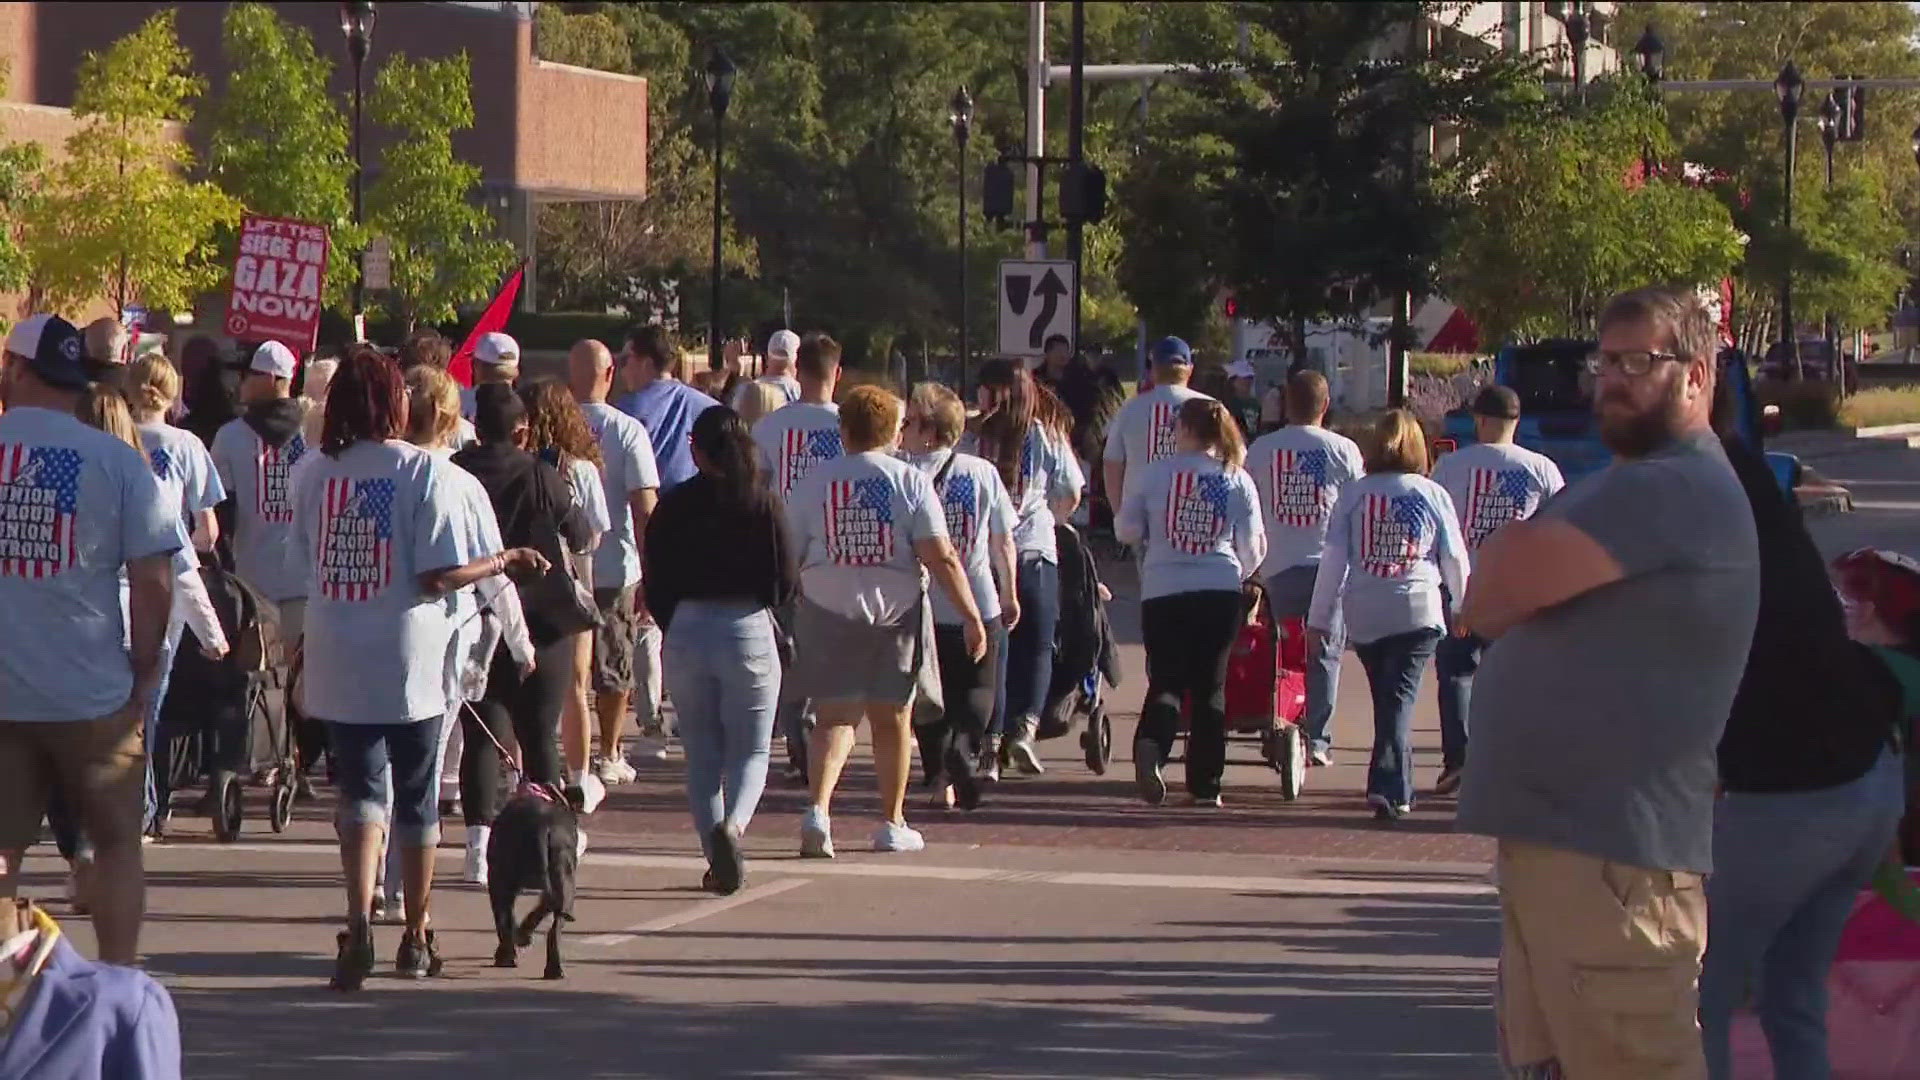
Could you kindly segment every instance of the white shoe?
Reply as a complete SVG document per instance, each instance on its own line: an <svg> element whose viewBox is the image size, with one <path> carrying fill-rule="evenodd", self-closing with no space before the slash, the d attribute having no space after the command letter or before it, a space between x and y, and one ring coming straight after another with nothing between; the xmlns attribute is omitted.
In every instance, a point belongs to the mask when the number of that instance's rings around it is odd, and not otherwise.
<svg viewBox="0 0 1920 1080"><path fill-rule="evenodd" d="M603 801L606 795L606 789L604 783L592 770L580 774L577 781L582 795L581 814L592 814Z"/></svg>
<svg viewBox="0 0 1920 1080"><path fill-rule="evenodd" d="M583 830L578 830L576 842L576 855L577 859L584 858L588 848L588 838L587 833Z"/></svg>
<svg viewBox="0 0 1920 1080"><path fill-rule="evenodd" d="M630 783L637 779L637 772L628 761L624 754L614 759L613 764L620 778L619 783Z"/></svg>
<svg viewBox="0 0 1920 1080"><path fill-rule="evenodd" d="M626 764L617 758L605 756L597 756L593 759L591 770L604 785L609 786L617 785L625 782L627 778L623 773Z"/></svg>
<svg viewBox="0 0 1920 1080"><path fill-rule="evenodd" d="M830 816L816 807L809 807L804 816L801 828L801 857L806 858L834 858L834 851L831 836Z"/></svg>
<svg viewBox="0 0 1920 1080"><path fill-rule="evenodd" d="M916 852L924 850L926 845L923 835L902 822L889 821L882 823L874 835L873 848L876 852Z"/></svg>
<svg viewBox="0 0 1920 1080"><path fill-rule="evenodd" d="M489 826L476 826L468 829L464 873L464 880L471 884L484 885L488 884L487 853L488 839L491 831Z"/></svg>

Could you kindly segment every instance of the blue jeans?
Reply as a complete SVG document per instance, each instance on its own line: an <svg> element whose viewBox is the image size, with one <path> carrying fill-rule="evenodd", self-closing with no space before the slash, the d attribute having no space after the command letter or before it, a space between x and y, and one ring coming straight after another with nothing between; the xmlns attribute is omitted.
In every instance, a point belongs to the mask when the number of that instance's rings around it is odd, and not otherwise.
<svg viewBox="0 0 1920 1080"><path fill-rule="evenodd" d="M1314 751L1331 751L1330 723L1333 715L1344 643L1340 612L1336 605L1329 631L1323 638L1309 642L1305 676L1307 699L1302 722L1303 733ZM1317 573L1317 563L1288 568L1268 579L1266 587L1271 615L1277 621L1295 617L1304 619L1308 613Z"/></svg>
<svg viewBox="0 0 1920 1080"><path fill-rule="evenodd" d="M1367 782L1367 794L1382 796L1395 805L1412 806L1414 785L1411 755L1411 719L1426 666L1443 634L1438 629L1424 628L1356 645L1356 651L1368 676L1374 715L1374 738Z"/></svg>
<svg viewBox="0 0 1920 1080"><path fill-rule="evenodd" d="M1865 776L1843 785L1815 791L1768 794L1727 793L1715 808L1714 871L1707 882L1709 933L1699 986L1701 1026L1709 1074L1715 1080L1731 1078L1729 1031L1732 1015L1754 989L1760 1020L1779 1080L1824 1080L1829 1076L1827 978L1854 903L1881 859L1890 852L1904 803L1901 759L1889 750Z"/></svg>
<svg viewBox="0 0 1920 1080"><path fill-rule="evenodd" d="M691 600L678 604L664 640L665 683L678 712L679 733L687 758L686 789L693 818L703 849L710 857L710 834L721 821L745 832L764 790L781 677L771 613L752 602Z"/></svg>
<svg viewBox="0 0 1920 1080"><path fill-rule="evenodd" d="M390 815L390 845L406 848L432 847L439 842L438 783L438 746L442 717L429 720L383 724L328 723L329 749L334 764L338 798L336 825L339 829L362 825L388 826Z"/></svg>
<svg viewBox="0 0 1920 1080"><path fill-rule="evenodd" d="M180 641L169 642L163 639L159 660L159 681L144 728L144 742L148 749L145 768L145 809L143 821L144 828L151 830L164 808L159 805L159 789L154 770L155 750L159 736L159 717L170 681L171 669Z"/></svg>
<svg viewBox="0 0 1920 1080"><path fill-rule="evenodd" d="M1017 595L1021 609L1020 621L1009 633L1006 669L1007 673L1003 723L1009 735L1018 734L1018 724L1038 718L1048 693L1052 675L1054 643L1059 614L1059 572L1057 564L1034 554L1022 554L1017 571Z"/></svg>
<svg viewBox="0 0 1920 1080"><path fill-rule="evenodd" d="M1476 636L1459 637L1449 633L1437 646L1435 657L1436 676L1438 681L1438 701L1444 769L1457 769L1465 766L1468 741L1468 711L1472 684L1486 641Z"/></svg>

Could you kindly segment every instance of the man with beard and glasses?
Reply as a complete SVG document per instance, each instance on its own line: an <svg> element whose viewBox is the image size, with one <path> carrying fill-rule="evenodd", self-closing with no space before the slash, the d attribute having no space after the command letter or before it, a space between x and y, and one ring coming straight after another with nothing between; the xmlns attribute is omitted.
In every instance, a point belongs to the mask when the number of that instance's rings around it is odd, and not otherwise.
<svg viewBox="0 0 1920 1080"><path fill-rule="evenodd" d="M1599 345L1589 359L1600 433L1617 460L1546 502L1532 518L1503 526L1479 547L1461 618L1468 631L1490 640L1469 708L1475 755L1463 781L1458 827L1498 839L1496 868L1503 913L1503 946L1497 1002L1502 1057L1511 1075L1691 1080L1707 1075L1696 1017L1698 975L1706 939L1705 876L1711 869L1717 746L1744 669L1756 619L1759 578L1756 529L1745 493L1709 423L1715 384L1716 330L1704 305L1690 292L1646 288L1615 297L1601 314Z"/></svg>

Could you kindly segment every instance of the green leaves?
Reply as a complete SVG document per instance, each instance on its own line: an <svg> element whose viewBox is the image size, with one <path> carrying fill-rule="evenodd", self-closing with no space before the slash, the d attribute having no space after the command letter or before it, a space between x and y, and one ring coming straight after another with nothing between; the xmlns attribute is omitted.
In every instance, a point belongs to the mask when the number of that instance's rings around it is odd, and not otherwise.
<svg viewBox="0 0 1920 1080"><path fill-rule="evenodd" d="M479 168L454 156L452 133L473 125L468 57L464 54L444 60L414 61L398 53L380 70L369 104L371 117L400 135L384 152L381 169L367 196L369 231L391 241L395 313L410 330L416 322L452 320L458 304L487 294L514 259L513 245L494 235L494 218L470 199L481 178Z"/></svg>
<svg viewBox="0 0 1920 1080"><path fill-rule="evenodd" d="M208 161L210 177L249 212L315 222L328 228L334 251L326 288L327 303L343 309L353 277L351 257L365 242L351 222L350 185L353 171L348 126L340 103L327 88L333 64L318 54L307 31L285 23L267 4L239 3L229 6L223 25L223 49L231 72L212 108ZM232 255L232 233L220 237L224 255Z"/></svg>
<svg viewBox="0 0 1920 1080"><path fill-rule="evenodd" d="M188 182L180 173L192 160L185 142L172 139L163 122L188 120L201 83L187 68L189 57L175 36L173 11L165 9L103 54L90 54L82 64L74 112L88 123L66 141L67 157L45 173L21 212L22 247L32 265L33 281L52 308L73 308L105 293L123 307L137 298L156 308L188 309L198 294L216 285L224 272L212 239L216 227L237 222L239 204L211 184Z"/></svg>

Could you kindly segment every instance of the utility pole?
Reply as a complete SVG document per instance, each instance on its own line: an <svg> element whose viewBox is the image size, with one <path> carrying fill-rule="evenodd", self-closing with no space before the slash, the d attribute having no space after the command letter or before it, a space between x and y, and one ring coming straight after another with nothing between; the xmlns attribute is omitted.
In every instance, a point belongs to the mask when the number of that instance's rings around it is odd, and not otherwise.
<svg viewBox="0 0 1920 1080"><path fill-rule="evenodd" d="M1026 258L1033 261L1046 258L1045 228L1039 224L1043 218L1042 163L1045 151L1045 106L1048 75L1046 52L1046 5L1044 0L1030 0L1028 7L1026 146L1025 186Z"/></svg>
<svg viewBox="0 0 1920 1080"><path fill-rule="evenodd" d="M1069 120L1068 183L1081 183L1084 179L1084 159L1083 155L1085 98L1084 70L1085 50L1085 0L1073 0ZM1074 282L1071 325L1072 348L1077 351L1081 348L1080 327L1082 288L1082 251L1083 224L1078 214L1068 220L1068 258L1074 263Z"/></svg>

